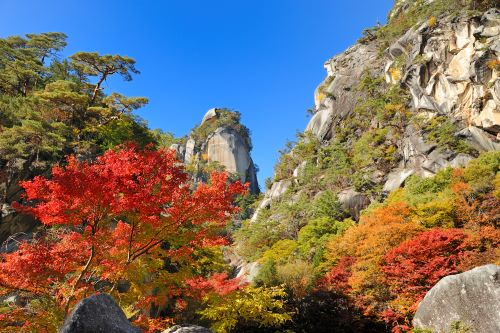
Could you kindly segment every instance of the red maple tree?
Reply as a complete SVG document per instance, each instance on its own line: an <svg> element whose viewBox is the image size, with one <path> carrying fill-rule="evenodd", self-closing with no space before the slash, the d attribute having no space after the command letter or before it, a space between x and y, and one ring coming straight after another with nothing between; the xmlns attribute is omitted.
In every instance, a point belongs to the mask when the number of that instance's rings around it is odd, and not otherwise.
<svg viewBox="0 0 500 333"><path fill-rule="evenodd" d="M412 328L409 322L410 316L414 313L419 302L432 287L442 278L448 275L458 273L458 267L461 257L466 252L465 244L467 236L461 229L440 229L436 228L422 233L400 244L385 255L382 270L385 274L386 282L393 297L390 308L385 311L383 315L386 321L393 326L393 332L405 332Z"/></svg>
<svg viewBox="0 0 500 333"><path fill-rule="evenodd" d="M18 210L31 213L44 225L51 227L35 240L21 244L16 252L2 255L0 262L0 288L5 292L19 290L50 299L66 314L76 301L90 293L101 291L116 293L119 285L125 280L131 286L127 289L134 294L127 299L126 292L116 296L136 307L166 303L169 297L182 295L185 280L195 274L189 265L195 260L193 254L202 249L227 243L221 229L238 209L233 203L235 196L246 193L246 186L238 182L229 183L227 173L213 173L208 184L201 183L193 189L187 173L176 159L175 151L141 149L134 145L128 145L116 150L110 150L92 162L82 161L70 156L65 165L52 168L52 178L38 177L20 184L26 191L25 198L29 204L16 206Z"/></svg>

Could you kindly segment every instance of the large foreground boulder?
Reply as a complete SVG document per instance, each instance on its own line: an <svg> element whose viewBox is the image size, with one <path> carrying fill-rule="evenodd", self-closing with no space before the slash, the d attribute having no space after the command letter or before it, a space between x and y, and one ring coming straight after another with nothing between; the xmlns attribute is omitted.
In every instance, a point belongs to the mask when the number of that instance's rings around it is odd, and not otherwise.
<svg viewBox="0 0 500 333"><path fill-rule="evenodd" d="M84 299L77 304L66 320L59 333L96 333L100 332L105 333L139 333L143 332L139 328L132 326L121 309L112 297L107 294L97 294Z"/></svg>
<svg viewBox="0 0 500 333"><path fill-rule="evenodd" d="M176 325L162 332L165 333L212 333L212 331L206 328L200 326L194 325L187 325L179 326L181 325Z"/></svg>
<svg viewBox="0 0 500 333"><path fill-rule="evenodd" d="M460 274L448 276L440 280L426 295L419 307L413 321L414 327L429 329L433 332L449 332L453 322L460 322L463 326L468 328L468 333L500 333L500 266L491 264L476 268Z"/></svg>

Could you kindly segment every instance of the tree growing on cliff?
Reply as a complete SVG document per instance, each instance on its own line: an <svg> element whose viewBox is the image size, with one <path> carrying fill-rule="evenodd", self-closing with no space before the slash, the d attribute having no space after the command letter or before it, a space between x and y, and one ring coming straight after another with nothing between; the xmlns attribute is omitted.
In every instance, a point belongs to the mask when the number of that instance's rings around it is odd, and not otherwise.
<svg viewBox="0 0 500 333"><path fill-rule="evenodd" d="M233 203L234 196L245 193L246 187L239 182L229 183L226 173L213 173L209 184L199 184L195 190L191 190L187 175L177 161L174 152L147 148L143 150L134 145L127 145L118 150L110 150L93 162L80 161L73 157L68 157L66 166L53 167L51 178L37 177L33 180L20 183L26 192L26 199L34 205L16 206L19 210L33 214L49 229L35 241L21 244L18 251L1 256L0 266L0 290L4 293L16 290L52 305L55 309L45 317L54 317L53 326L57 325L62 316L81 298L97 291L113 293L131 313L143 313L153 306L160 307L173 298L180 300L185 293L185 279L196 274L194 262L198 251L227 242L220 231L228 220L238 209ZM21 309L15 308L3 315L2 325L22 326L26 331L44 331L29 317L35 315L28 306ZM51 322L37 317L36 322Z"/></svg>
<svg viewBox="0 0 500 333"><path fill-rule="evenodd" d="M70 57L72 60L73 65L76 70L82 77L93 76L97 77L97 81L92 91L91 100L91 104L93 104L101 90L101 87L104 81L111 75L118 74L128 81L132 81L132 74L138 74L139 72L135 67L135 60L126 56L116 55L100 55L95 52L78 52Z"/></svg>

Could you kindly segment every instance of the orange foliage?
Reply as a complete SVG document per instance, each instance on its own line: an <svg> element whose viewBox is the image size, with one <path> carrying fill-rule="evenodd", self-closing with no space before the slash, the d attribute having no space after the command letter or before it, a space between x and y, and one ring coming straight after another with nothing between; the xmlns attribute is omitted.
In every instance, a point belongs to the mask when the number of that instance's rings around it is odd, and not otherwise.
<svg viewBox="0 0 500 333"><path fill-rule="evenodd" d="M356 300L356 305L364 309L367 314L375 314L388 298L388 292L383 273L379 265L384 255L390 250L405 240L417 234L420 228L410 220L410 211L407 205L403 203L393 203L376 209L362 217L360 224L347 230L341 238L334 239L328 246L328 259L338 260L344 256L351 256L356 260L351 269L352 273L348 280L351 296Z"/></svg>

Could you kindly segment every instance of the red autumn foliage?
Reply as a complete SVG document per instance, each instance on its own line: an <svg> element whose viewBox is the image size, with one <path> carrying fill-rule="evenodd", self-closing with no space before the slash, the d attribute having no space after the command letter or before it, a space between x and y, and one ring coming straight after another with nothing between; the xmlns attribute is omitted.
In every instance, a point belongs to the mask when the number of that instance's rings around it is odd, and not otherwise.
<svg viewBox="0 0 500 333"><path fill-rule="evenodd" d="M318 286L322 289L324 289L341 293L345 293L350 292L351 288L348 282L352 274L351 267L356 262L356 257L346 256L341 258L337 264L331 268L331 270L319 281Z"/></svg>
<svg viewBox="0 0 500 333"><path fill-rule="evenodd" d="M429 289L443 277L448 275L457 273L456 268L459 262L460 255L463 251L462 244L467 237L462 230L456 229L433 229L422 233L402 243L398 246L387 253L384 258L385 263L383 264L382 269L392 292L397 295L405 295L413 297L417 301L421 299Z"/></svg>
<svg viewBox="0 0 500 333"><path fill-rule="evenodd" d="M419 302L432 287L442 278L448 275L458 273L458 267L461 258L466 250L464 245L468 236L460 229L432 229L403 242L385 255L381 269L385 274L386 282L393 297L392 307L384 312L383 316L387 323L391 324L394 333L406 332L411 328L409 317L414 313Z"/></svg>
<svg viewBox="0 0 500 333"><path fill-rule="evenodd" d="M192 279L187 280L186 283L190 288L191 295L196 297L201 298L208 293L212 292L222 296L226 295L236 290L243 288L247 284L242 282L240 278L229 279L227 273L215 273L209 278L200 277L196 277Z"/></svg>
<svg viewBox="0 0 500 333"><path fill-rule="evenodd" d="M115 284L124 277L143 285L135 287L145 294L139 301L147 304L146 299L153 301L166 298L166 294L146 297L148 286L151 290L160 285L166 285L161 289L178 295L181 287L173 275L166 272L157 273L160 262L167 261L189 268L189 263L194 260L191 255L197 249L220 245L226 242L220 230L239 208L233 203L235 196L246 193L246 186L238 182L229 183L227 173L212 173L209 184L200 184L193 190L188 177L173 151L141 149L134 145L127 145L118 150L110 150L92 162L80 161L74 157L68 157L66 166L57 166L52 168L52 178L38 177L20 184L26 191L25 199L32 204L16 205L17 210L33 214L46 226L58 226L56 233L52 232L36 241L22 244L16 252L0 257L0 286L7 290L22 290L49 297L57 301L65 311L80 298L93 291L96 284L103 281L111 284L110 292L114 291ZM140 269L149 277L147 281L135 272ZM187 268L182 276L189 277Z"/></svg>

